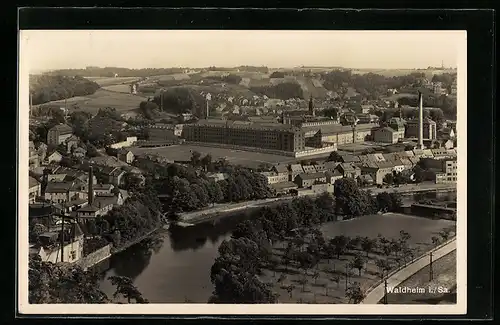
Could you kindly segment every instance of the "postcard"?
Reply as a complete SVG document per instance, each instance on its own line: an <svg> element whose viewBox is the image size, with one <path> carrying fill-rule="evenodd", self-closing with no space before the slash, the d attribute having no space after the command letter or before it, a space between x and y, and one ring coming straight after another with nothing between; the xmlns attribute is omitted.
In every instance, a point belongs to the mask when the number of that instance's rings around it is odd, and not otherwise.
<svg viewBox="0 0 500 325"><path fill-rule="evenodd" d="M96 314L233 315L466 314L467 277L467 136L466 31L162 30L20 30L19 39L18 307L21 314Z"/></svg>

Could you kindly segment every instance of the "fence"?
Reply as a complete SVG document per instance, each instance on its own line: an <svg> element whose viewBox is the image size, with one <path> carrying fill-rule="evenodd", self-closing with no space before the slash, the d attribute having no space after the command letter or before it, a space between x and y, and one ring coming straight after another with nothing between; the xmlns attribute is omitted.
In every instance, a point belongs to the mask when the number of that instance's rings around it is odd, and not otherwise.
<svg viewBox="0 0 500 325"><path fill-rule="evenodd" d="M392 276L398 272L425 258L436 251L445 246L456 240L456 234L454 237L444 242L430 250L422 254L411 262L411 263L404 265L402 265L398 267L390 272L383 278L379 280L369 287L365 292L365 299L368 295L368 294L384 282L384 281Z"/></svg>

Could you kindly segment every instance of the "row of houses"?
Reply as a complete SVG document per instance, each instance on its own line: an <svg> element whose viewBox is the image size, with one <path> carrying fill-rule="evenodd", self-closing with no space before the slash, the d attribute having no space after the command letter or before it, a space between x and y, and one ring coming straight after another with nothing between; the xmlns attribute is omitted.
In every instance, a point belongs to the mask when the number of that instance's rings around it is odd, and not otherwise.
<svg viewBox="0 0 500 325"><path fill-rule="evenodd" d="M421 159L429 160L431 166L435 167L434 179L435 183L456 182L456 150L436 149L418 150L390 153L378 153L358 156L352 155L339 155L339 161L335 162L331 161L310 165L293 164L285 165L280 164L273 166L271 171L260 173L268 179L268 184L278 191L288 191L296 186L298 188L309 188L316 184L334 184L337 179L347 177L355 179L364 184L383 184L386 174L410 172Z"/></svg>

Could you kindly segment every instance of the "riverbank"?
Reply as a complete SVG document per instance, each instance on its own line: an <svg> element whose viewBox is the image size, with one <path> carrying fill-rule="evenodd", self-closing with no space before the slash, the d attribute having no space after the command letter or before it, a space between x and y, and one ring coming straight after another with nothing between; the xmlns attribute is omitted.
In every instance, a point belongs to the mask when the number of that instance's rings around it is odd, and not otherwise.
<svg viewBox="0 0 500 325"><path fill-rule="evenodd" d="M210 221L238 211L258 208L269 204L290 201L298 196L283 196L281 197L271 198L260 200L224 204L195 211L183 213L179 214L179 221L188 224L195 224ZM382 192L397 193L404 195L426 192L456 192L456 184L445 184L421 183L419 184L408 184L397 187L382 188L370 187L362 188L362 190L370 190L374 196ZM316 193L308 196L317 196L321 194Z"/></svg>
<svg viewBox="0 0 500 325"><path fill-rule="evenodd" d="M119 246L120 247L113 247L111 250L111 256L115 254L119 253L129 248L134 245L139 243L144 240L149 238L155 233L162 229L163 225L164 224L160 224L160 225L152 230L141 236L124 244Z"/></svg>

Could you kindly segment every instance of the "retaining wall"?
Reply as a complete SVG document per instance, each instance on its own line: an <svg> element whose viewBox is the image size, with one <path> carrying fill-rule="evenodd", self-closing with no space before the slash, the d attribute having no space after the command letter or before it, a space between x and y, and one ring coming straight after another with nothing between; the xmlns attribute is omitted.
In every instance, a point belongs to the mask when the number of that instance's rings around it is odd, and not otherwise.
<svg viewBox="0 0 500 325"><path fill-rule="evenodd" d="M110 257L111 256L111 252L112 244L109 244L93 252L77 261L77 264L83 268L85 270L89 268Z"/></svg>

